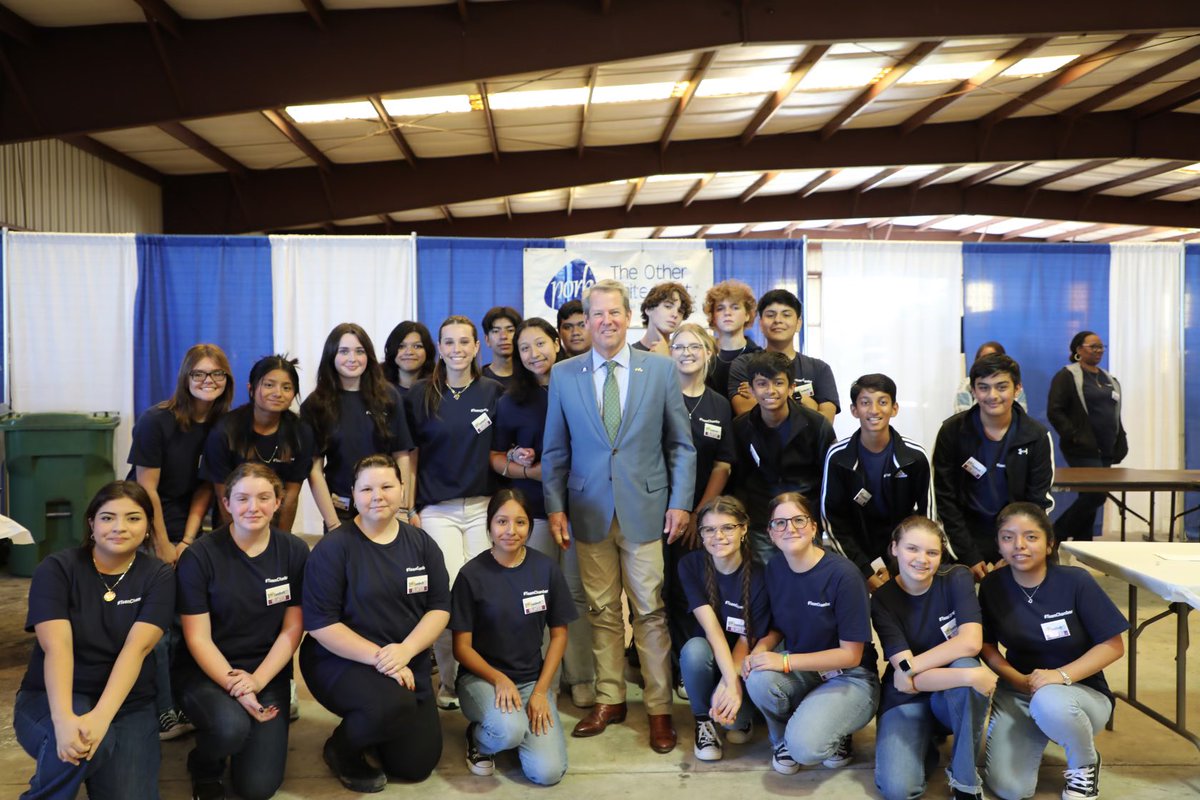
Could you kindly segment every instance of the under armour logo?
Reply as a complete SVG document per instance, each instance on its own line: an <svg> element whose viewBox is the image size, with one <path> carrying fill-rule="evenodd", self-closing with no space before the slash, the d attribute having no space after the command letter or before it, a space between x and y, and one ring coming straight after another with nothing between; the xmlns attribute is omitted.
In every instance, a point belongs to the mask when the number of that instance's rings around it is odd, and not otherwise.
<svg viewBox="0 0 1200 800"><path fill-rule="evenodd" d="M1018 448L1017 450L1017 454L1020 455L1028 455L1028 448Z"/></svg>

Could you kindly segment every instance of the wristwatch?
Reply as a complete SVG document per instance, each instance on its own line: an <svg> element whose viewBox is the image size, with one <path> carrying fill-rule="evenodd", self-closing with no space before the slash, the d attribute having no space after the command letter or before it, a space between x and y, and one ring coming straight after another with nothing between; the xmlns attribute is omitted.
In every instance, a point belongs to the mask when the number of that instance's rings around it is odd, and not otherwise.
<svg viewBox="0 0 1200 800"><path fill-rule="evenodd" d="M1069 675L1062 669L1056 669L1062 678L1064 686L1071 686L1073 682Z"/></svg>
<svg viewBox="0 0 1200 800"><path fill-rule="evenodd" d="M911 663L908 658L903 658L899 660L898 665L902 672L908 674L912 672L912 668Z"/></svg>

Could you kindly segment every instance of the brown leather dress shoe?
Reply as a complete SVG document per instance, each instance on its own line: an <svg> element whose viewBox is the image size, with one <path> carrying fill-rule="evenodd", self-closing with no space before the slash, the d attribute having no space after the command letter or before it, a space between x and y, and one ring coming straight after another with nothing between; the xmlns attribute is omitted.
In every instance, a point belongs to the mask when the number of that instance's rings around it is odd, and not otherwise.
<svg viewBox="0 0 1200 800"><path fill-rule="evenodd" d="M627 707L625 702L617 704L596 703L591 709L588 715L578 722L571 733L573 737L582 738L598 735L604 731L608 725L622 722L626 719Z"/></svg>
<svg viewBox="0 0 1200 800"><path fill-rule="evenodd" d="M668 753L676 747L677 736L672 724L671 714L648 715L651 748L657 753Z"/></svg>

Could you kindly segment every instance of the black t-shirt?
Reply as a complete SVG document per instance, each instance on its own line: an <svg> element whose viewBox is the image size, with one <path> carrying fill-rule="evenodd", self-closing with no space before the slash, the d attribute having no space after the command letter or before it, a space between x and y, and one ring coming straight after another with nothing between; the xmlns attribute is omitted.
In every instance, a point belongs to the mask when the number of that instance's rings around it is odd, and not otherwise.
<svg viewBox="0 0 1200 800"><path fill-rule="evenodd" d="M793 572L782 553L776 553L768 564L766 580L774 625L783 634L788 652L812 653L840 647L840 641L865 642L861 665L874 669L876 660L870 625L870 606L866 583L859 569L845 557L826 551L815 566L803 573Z"/></svg>
<svg viewBox="0 0 1200 800"><path fill-rule="evenodd" d="M139 552L124 577L116 584L118 576L105 576L102 582L87 548L77 547L50 554L35 570L30 586L25 630L32 633L38 623L66 618L71 624L73 659L73 691L98 701L106 685L112 669L135 622L145 622L166 630L173 619L176 586L173 569L153 556ZM153 658L144 658L138 676L118 714L154 699L156 682ZM45 653L35 640L27 670L21 684L21 689L45 691ZM111 602L103 601L107 586L113 586L117 598Z"/></svg>
<svg viewBox="0 0 1200 800"><path fill-rule="evenodd" d="M427 612L434 610L450 611L450 587L442 553L436 543L421 529L402 523L395 539L388 544L377 544L366 537L354 522L350 521L329 532L317 543L309 557L304 574L303 610L305 630L313 631L340 622L378 646L403 641ZM417 681L417 694L427 697L430 691L430 654L426 651L412 658L409 665ZM339 658L316 643L318 658L334 660Z"/></svg>
<svg viewBox="0 0 1200 800"><path fill-rule="evenodd" d="M1087 571L1081 568L1051 565L1042 583L1033 591L1023 589L1016 582L1011 568L999 569L988 575L980 584L979 595L986 643L1003 645L1008 662L1021 673L1028 674L1035 669L1056 669L1077 659L1094 646L1129 629L1127 620ZM1078 682L1112 697L1102 671Z"/></svg>
<svg viewBox="0 0 1200 800"><path fill-rule="evenodd" d="M745 635L761 639L771 628L770 606L763 569L755 561L743 562L741 568L727 575L713 569L719 603L714 610L731 649L735 646L738 636ZM690 612L710 604L705 581L705 561L709 554L702 551L694 551L685 555L678 564L678 573ZM750 570L749 612L745 607L743 588L744 572ZM698 622L693 619L690 636L705 636Z"/></svg>
<svg viewBox="0 0 1200 800"><path fill-rule="evenodd" d="M538 680L543 665L542 648L543 633L547 627L565 626L578 616L561 570L553 560L531 548L526 548L525 560L512 569L500 565L489 550L472 559L459 570L452 592L452 614L449 627L455 631L472 632L472 646L487 663L519 685Z"/></svg>
<svg viewBox="0 0 1200 800"><path fill-rule="evenodd" d="M808 380L812 382L813 398L817 403L828 402L834 404L836 411L840 412L840 407L835 379L831 369L825 361L798 353L792 361L792 381ZM753 354L748 350L733 361L729 369L729 376L725 392L727 397L731 399L737 394L737 390L741 383L749 380L748 364Z"/></svg>
<svg viewBox="0 0 1200 800"><path fill-rule="evenodd" d="M178 593L177 610L180 615L210 614L211 640L233 668L254 672L273 646L282 628L286 609L301 606L304 568L309 554L308 546L299 537L272 527L267 547L259 555L251 557L242 551L233 539L228 525L200 539L184 551L177 566ZM188 653L180 657L187 662L180 667L199 670ZM290 677L292 669L290 661L280 675Z"/></svg>
<svg viewBox="0 0 1200 800"><path fill-rule="evenodd" d="M875 591L871 598L872 620L887 659L907 649L916 655L929 650L956 635L959 626L969 623L982 623L982 617L972 574L964 566L953 566L934 576L931 586L923 595L912 596L901 588L896 580L889 581ZM893 681L894 667L889 663L884 674L883 689L879 711L880 715L895 706L929 699L927 693L905 694L895 689Z"/></svg>
<svg viewBox="0 0 1200 800"><path fill-rule="evenodd" d="M696 449L696 480L693 501L698 502L703 495L716 461L722 461L732 466L737 457L733 436L731 407L729 401L706 386L704 393L698 398L684 396L683 401L689 417L693 442Z"/></svg>
<svg viewBox="0 0 1200 800"><path fill-rule="evenodd" d="M1089 424L1101 455L1106 458L1112 458L1118 432L1119 422L1117 414L1117 401L1114 395L1115 387L1104 373L1091 373L1083 371L1083 392Z"/></svg>
<svg viewBox="0 0 1200 800"><path fill-rule="evenodd" d="M262 463L274 471L284 483L303 483L312 469L315 446L311 428L290 411L283 412L292 415L299 445L284 461L281 455L280 431L268 435L252 434L253 450L250 458L231 450L229 435L240 414L235 413L227 415L210 431L205 444L201 469L201 477L215 484L223 484L234 468L247 461Z"/></svg>
<svg viewBox="0 0 1200 800"><path fill-rule="evenodd" d="M499 399L503 393L503 387L492 379L475 379L456 400L450 390L445 390L436 416L431 418L425 413L425 396L431 387L428 381L418 382L404 399L414 441L418 450L417 503L418 507L458 498L492 495L495 483L490 465L490 453Z"/></svg>
<svg viewBox="0 0 1200 800"><path fill-rule="evenodd" d="M386 389L393 404L386 417L387 437L380 436L372 416L362 398L362 392L339 390L339 406L338 417L329 435L324 451L317 452L325 458L324 473L330 493L349 498L352 493L354 465L362 458L379 453L390 454L413 449L414 445L408 429L402 396L389 385Z"/></svg>
<svg viewBox="0 0 1200 800"><path fill-rule="evenodd" d="M134 426L132 444L127 462L133 466L129 475L129 480L136 480L136 467L160 469L157 491L161 502L165 527L170 541L179 542L183 537L193 495L200 484L200 459L211 424L193 422L186 431L181 430L172 411L156 406L143 413Z"/></svg>
<svg viewBox="0 0 1200 800"><path fill-rule="evenodd" d="M543 448L543 438L548 402L547 390L539 389L525 404L520 404L508 393L498 399L495 424L493 430L491 450L506 452L514 446L532 448L535 452L535 463L540 462ZM521 465L509 464L509 475L512 487L519 489L526 495L534 518L546 518L542 481L517 477L522 473Z"/></svg>
<svg viewBox="0 0 1200 800"><path fill-rule="evenodd" d="M483 367L481 371L484 377L500 383L503 388L507 390L513 379L512 372L507 376L498 376L492 369L492 364L490 363Z"/></svg>
<svg viewBox="0 0 1200 800"><path fill-rule="evenodd" d="M751 354L761 351L761 347L751 339L747 338L745 347L732 350L720 350L717 357L713 362L712 370L705 383L724 398L729 390L729 378L730 368L734 360L744 354ZM734 386L735 393L738 387Z"/></svg>

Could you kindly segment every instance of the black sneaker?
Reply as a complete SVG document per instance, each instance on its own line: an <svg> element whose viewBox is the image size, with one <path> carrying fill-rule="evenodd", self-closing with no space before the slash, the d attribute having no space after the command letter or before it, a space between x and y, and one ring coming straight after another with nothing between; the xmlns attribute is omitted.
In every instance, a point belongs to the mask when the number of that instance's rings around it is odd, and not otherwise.
<svg viewBox="0 0 1200 800"><path fill-rule="evenodd" d="M823 760L823 765L827 768L833 769L843 767L847 765L851 762L852 758L851 737L848 735L841 738L835 751L827 758Z"/></svg>
<svg viewBox="0 0 1200 800"><path fill-rule="evenodd" d="M694 756L698 759L705 761L716 761L721 759L723 754L721 742L714 723L708 718L695 720Z"/></svg>
<svg viewBox="0 0 1200 800"><path fill-rule="evenodd" d="M1098 788L1101 765L1100 756L1098 752L1096 764L1089 765L1076 769L1067 769L1064 773L1067 782L1061 794L1062 800L1095 800L1100 797Z"/></svg>
<svg viewBox="0 0 1200 800"><path fill-rule="evenodd" d="M971 792L959 789L953 789L953 800L986 800L982 790L975 792Z"/></svg>
<svg viewBox="0 0 1200 800"><path fill-rule="evenodd" d="M340 753L334 743L334 736L326 741L323 750L324 760L345 788L359 793L373 793L382 791L387 782L384 772L371 766L365 759L361 752L349 757Z"/></svg>
<svg viewBox="0 0 1200 800"><path fill-rule="evenodd" d="M192 778L192 795L193 800L225 800L226 796L224 789L223 783L219 778L215 779L198 779Z"/></svg>
<svg viewBox="0 0 1200 800"><path fill-rule="evenodd" d="M485 777L493 775L494 771L494 756L481 753L473 735L479 724L471 722L466 729L466 764L469 770L475 775Z"/></svg>

